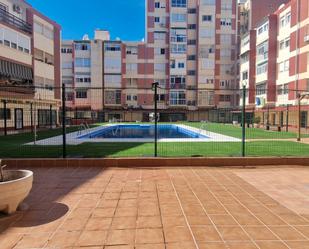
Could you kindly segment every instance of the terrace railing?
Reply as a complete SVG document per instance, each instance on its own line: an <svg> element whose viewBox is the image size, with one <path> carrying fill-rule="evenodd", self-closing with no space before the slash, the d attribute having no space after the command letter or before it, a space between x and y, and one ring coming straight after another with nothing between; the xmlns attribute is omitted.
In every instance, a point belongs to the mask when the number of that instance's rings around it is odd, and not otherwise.
<svg viewBox="0 0 309 249"><path fill-rule="evenodd" d="M1 9L0 10L0 22L4 22L5 23L13 26L24 32L31 34L32 34L32 25L31 25L25 21L17 17L5 10Z"/></svg>

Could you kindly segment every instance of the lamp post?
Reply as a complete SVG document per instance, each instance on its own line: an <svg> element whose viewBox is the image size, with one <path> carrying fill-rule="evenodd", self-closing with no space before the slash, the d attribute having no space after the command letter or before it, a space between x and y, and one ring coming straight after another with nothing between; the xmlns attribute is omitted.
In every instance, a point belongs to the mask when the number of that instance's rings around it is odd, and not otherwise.
<svg viewBox="0 0 309 249"><path fill-rule="evenodd" d="M299 93L297 96L298 100L298 130L297 141L301 142L301 102L304 98L309 97L309 93L307 92L303 93Z"/></svg>
<svg viewBox="0 0 309 249"><path fill-rule="evenodd" d="M246 90L247 82L245 81L243 81L242 88L242 151L242 157L245 157L245 142L246 136L245 132L246 132L245 128L246 118Z"/></svg>
<svg viewBox="0 0 309 249"><path fill-rule="evenodd" d="M158 156L157 149L158 134L157 127L158 124L156 123L158 122L157 115L157 102L158 98L157 95L158 95L157 91L159 87L159 83L158 82L154 82L152 85L152 89L154 92L154 108L155 116L154 114L155 118L154 116L155 122L155 139L154 143L155 141L154 148L154 157L157 157Z"/></svg>

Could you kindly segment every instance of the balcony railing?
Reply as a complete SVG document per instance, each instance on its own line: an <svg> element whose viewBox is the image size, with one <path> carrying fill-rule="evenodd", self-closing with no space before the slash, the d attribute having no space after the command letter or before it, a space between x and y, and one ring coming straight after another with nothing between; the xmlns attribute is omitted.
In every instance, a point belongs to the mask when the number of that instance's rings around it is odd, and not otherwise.
<svg viewBox="0 0 309 249"><path fill-rule="evenodd" d="M30 34L32 34L32 26L23 20L13 15L5 10L1 9L0 10L0 22L4 22L5 23L13 26L19 29L20 30Z"/></svg>

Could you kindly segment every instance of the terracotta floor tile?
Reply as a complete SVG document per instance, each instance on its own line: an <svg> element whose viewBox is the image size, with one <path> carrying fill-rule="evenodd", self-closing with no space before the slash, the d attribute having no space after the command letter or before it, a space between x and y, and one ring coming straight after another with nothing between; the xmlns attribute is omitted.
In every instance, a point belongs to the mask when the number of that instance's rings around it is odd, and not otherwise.
<svg viewBox="0 0 309 249"><path fill-rule="evenodd" d="M14 247L21 239L23 236L22 234L18 234L12 233L14 234L0 234L0 248L6 249L10 249Z"/></svg>
<svg viewBox="0 0 309 249"><path fill-rule="evenodd" d="M135 230L111 230L108 235L107 241L107 245L130 245L134 244L135 238Z"/></svg>
<svg viewBox="0 0 309 249"><path fill-rule="evenodd" d="M300 216L296 214L281 214L279 215L282 220L283 218L283 220L291 225L309 225L309 222L307 220Z"/></svg>
<svg viewBox="0 0 309 249"><path fill-rule="evenodd" d="M221 241L221 239L219 235L214 226L210 226L192 226L191 228L195 238L198 241Z"/></svg>
<svg viewBox="0 0 309 249"><path fill-rule="evenodd" d="M241 228L240 226L219 226L216 228L220 231L219 232L223 238L224 241L242 241L251 240Z"/></svg>
<svg viewBox="0 0 309 249"><path fill-rule="evenodd" d="M136 241L135 239L136 244L145 244L158 243L162 243L164 242L163 233L162 229L152 228L147 228L145 229L137 229L136 232Z"/></svg>
<svg viewBox="0 0 309 249"><path fill-rule="evenodd" d="M138 199L126 199L124 200L119 200L118 205L118 207L122 208L123 207L137 207L138 203Z"/></svg>
<svg viewBox="0 0 309 249"><path fill-rule="evenodd" d="M120 199L120 200L129 199L136 199L138 196L138 192L123 192L122 194L121 192Z"/></svg>
<svg viewBox="0 0 309 249"><path fill-rule="evenodd" d="M210 225L212 224L208 216L204 215L200 216L194 215L192 216L187 216L187 219L189 223L191 226L198 225Z"/></svg>
<svg viewBox="0 0 309 249"><path fill-rule="evenodd" d="M155 204L154 206L153 204L151 205L139 206L138 209L138 216L151 216L160 215L159 206Z"/></svg>
<svg viewBox="0 0 309 249"><path fill-rule="evenodd" d="M244 227L245 230L253 240L278 240L278 238L274 235L271 232L266 226L247 226L248 227Z"/></svg>
<svg viewBox="0 0 309 249"><path fill-rule="evenodd" d="M134 249L134 246L130 246L124 245L125 246L119 245L117 246L105 246L104 249ZM87 248L89 247L85 248L83 249L89 249Z"/></svg>
<svg viewBox="0 0 309 249"><path fill-rule="evenodd" d="M88 208L80 208L78 209L74 209L68 216L69 219L71 219L78 218L76 219L85 218L89 218L92 213L92 210L94 209Z"/></svg>
<svg viewBox="0 0 309 249"><path fill-rule="evenodd" d="M304 235L308 237L309 239L309 226L295 226L296 229Z"/></svg>
<svg viewBox="0 0 309 249"><path fill-rule="evenodd" d="M95 208L93 211L92 215L93 217L106 218L110 218L114 216L115 214L115 208Z"/></svg>
<svg viewBox="0 0 309 249"><path fill-rule="evenodd" d="M118 200L120 197L120 193L104 193L102 197L102 199L109 200Z"/></svg>
<svg viewBox="0 0 309 249"><path fill-rule="evenodd" d="M228 248L225 243L221 242L200 242L198 243L199 249L228 249Z"/></svg>
<svg viewBox="0 0 309 249"><path fill-rule="evenodd" d="M135 248L136 249L165 249L165 244L144 244L140 245L136 245Z"/></svg>
<svg viewBox="0 0 309 249"><path fill-rule="evenodd" d="M280 226L274 227L272 226L268 228L277 235L283 240L304 240L305 238L304 236L300 234L297 230L292 228L293 227L285 226Z"/></svg>
<svg viewBox="0 0 309 249"><path fill-rule="evenodd" d="M261 249L288 249L288 247L283 243L279 241L257 241L257 243L260 248Z"/></svg>
<svg viewBox="0 0 309 249"><path fill-rule="evenodd" d="M246 225L250 226L248 225L257 226L262 226L263 224L256 218L251 214L243 214L239 213L237 214L233 214L233 216L237 221L240 225Z"/></svg>
<svg viewBox="0 0 309 249"><path fill-rule="evenodd" d="M258 247L252 242L229 242L231 241L227 242L228 248L231 249L258 249Z"/></svg>
<svg viewBox="0 0 309 249"><path fill-rule="evenodd" d="M235 221L231 215L211 215L209 216L211 220L212 220L215 225L237 225L236 221Z"/></svg>
<svg viewBox="0 0 309 249"><path fill-rule="evenodd" d="M166 249L196 249L196 247L194 243L192 242L183 242L179 243L170 243L166 244Z"/></svg>
<svg viewBox="0 0 309 249"><path fill-rule="evenodd" d="M43 247L46 242L47 242L49 237L52 234L46 233L38 233L34 234L27 234L22 237L22 238L15 247L16 249L33 248L38 248Z"/></svg>
<svg viewBox="0 0 309 249"><path fill-rule="evenodd" d="M186 227L182 227L176 226L178 227L173 226L175 227L164 227L164 233L166 242L178 242L187 241L191 241L193 240L190 232L188 228Z"/></svg>
<svg viewBox="0 0 309 249"><path fill-rule="evenodd" d="M181 226L185 226L187 225L185 220L184 216L162 216L162 222L164 227L170 227Z"/></svg>
<svg viewBox="0 0 309 249"><path fill-rule="evenodd" d="M143 217L138 217L136 223L137 221L137 228L160 228L162 227L161 220L160 216L141 216Z"/></svg>
<svg viewBox="0 0 309 249"><path fill-rule="evenodd" d="M80 236L77 242L76 243L77 246L100 246L105 244L107 233L107 231L99 230L101 231L83 231Z"/></svg>
<svg viewBox="0 0 309 249"><path fill-rule="evenodd" d="M104 218L94 217L89 219L85 227L85 230L93 231L94 230L108 230L112 222L112 218Z"/></svg>
<svg viewBox="0 0 309 249"><path fill-rule="evenodd" d="M115 217L112 222L111 229L115 230L122 229L135 229L136 227L136 217Z"/></svg>
<svg viewBox="0 0 309 249"><path fill-rule="evenodd" d="M137 215L137 208L135 207L126 207L122 208L117 208L115 213L115 217L136 217Z"/></svg>
<svg viewBox="0 0 309 249"><path fill-rule="evenodd" d="M69 219L65 220L65 221L59 228L59 230L64 231L80 231L84 229L85 225L86 224L88 220L87 218L83 218L79 219L75 218L76 219Z"/></svg>
<svg viewBox="0 0 309 249"><path fill-rule="evenodd" d="M47 247L54 248L61 248L74 246L79 237L81 232L77 231L71 232L58 231L60 232L55 233L49 241L47 245Z"/></svg>
<svg viewBox="0 0 309 249"><path fill-rule="evenodd" d="M309 241L288 241L286 242L290 248L295 249L305 249L309 248Z"/></svg>
<svg viewBox="0 0 309 249"><path fill-rule="evenodd" d="M118 200L108 200L102 199L104 200L100 200L97 206L97 207L102 208L116 208L117 204L118 204Z"/></svg>
<svg viewBox="0 0 309 249"><path fill-rule="evenodd" d="M179 204L167 204L165 205L161 205L160 208L162 216L181 216L182 214L181 208L180 208Z"/></svg>

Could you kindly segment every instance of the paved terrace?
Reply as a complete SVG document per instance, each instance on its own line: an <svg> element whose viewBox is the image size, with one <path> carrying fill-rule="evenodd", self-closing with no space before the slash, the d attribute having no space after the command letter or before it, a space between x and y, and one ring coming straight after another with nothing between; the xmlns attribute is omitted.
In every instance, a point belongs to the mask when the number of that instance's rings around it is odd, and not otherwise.
<svg viewBox="0 0 309 249"><path fill-rule="evenodd" d="M28 211L20 211L9 217L0 216L0 248L41 248L136 249L225 249L279 249L287 248L304 249L309 248L309 168L295 167L244 169L196 168L110 168L82 167L80 168L33 168L35 175L34 187L26 202L29 206Z"/></svg>

